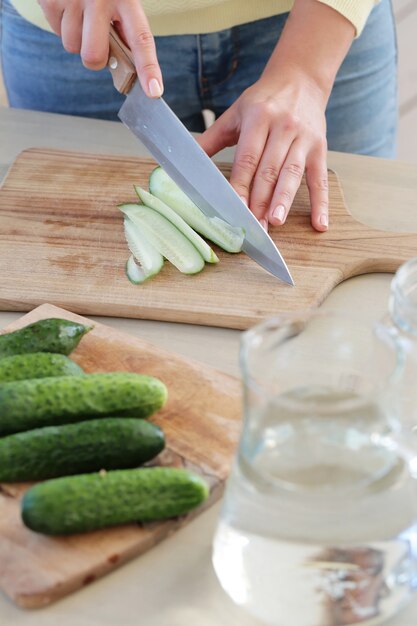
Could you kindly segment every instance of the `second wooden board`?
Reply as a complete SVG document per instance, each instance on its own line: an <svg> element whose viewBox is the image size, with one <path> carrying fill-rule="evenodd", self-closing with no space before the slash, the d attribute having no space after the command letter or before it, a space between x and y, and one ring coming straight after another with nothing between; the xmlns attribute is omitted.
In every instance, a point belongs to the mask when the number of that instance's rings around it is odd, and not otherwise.
<svg viewBox="0 0 417 626"><path fill-rule="evenodd" d="M214 369L161 349L140 339L96 323L93 329L84 337L71 357L88 372L128 371L156 376L164 382L168 389L168 403L150 419L164 430L167 448L151 463L187 468L202 475L210 486L210 495L204 504L187 515L177 518L140 525L130 524L67 537L50 537L32 532L23 525L20 514L20 500L28 484L0 484L0 588L19 605L26 608L34 608L46 605L102 576L130 559L143 553L198 515L220 497L231 465L241 428L241 386L240 381ZM19 319L7 330L13 330L41 319L52 317L64 318L87 324L91 322L70 312L45 304Z"/></svg>

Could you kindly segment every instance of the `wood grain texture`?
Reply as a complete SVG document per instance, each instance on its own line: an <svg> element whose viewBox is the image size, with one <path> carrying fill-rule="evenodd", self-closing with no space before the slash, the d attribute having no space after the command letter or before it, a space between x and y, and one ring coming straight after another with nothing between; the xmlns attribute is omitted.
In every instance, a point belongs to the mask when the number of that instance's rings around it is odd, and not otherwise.
<svg viewBox="0 0 417 626"><path fill-rule="evenodd" d="M188 515L176 519L139 525L132 524L63 538L52 538L33 533L24 527L20 518L20 498L29 485L11 484L0 484L0 588L21 607L30 608L43 606L91 582L132 558L144 552L188 522L220 497L236 447L240 431L241 395L239 381L212 368L165 351L147 342L96 323L94 329L86 335L71 356L88 372L127 371L150 374L158 377L168 386L169 396L166 406L150 419L165 431L167 446L154 463L188 468L203 475L210 485L210 496L203 506ZM39 319L57 317L86 322L84 318L45 303L21 318L6 330L13 330Z"/></svg>
<svg viewBox="0 0 417 626"><path fill-rule="evenodd" d="M167 262L159 275L141 286L131 285L125 277L124 268L128 254L123 234L122 218L116 204L136 200L132 183L147 186L148 177L155 164L152 160L40 149L32 149L19 154L0 190L0 266L2 270L0 289L0 309L26 311L46 301L83 314L128 317L192 323L243 329L281 312L318 306L335 286L348 277L369 272L393 272L405 261L417 254L417 234L380 231L361 224L350 215L345 205L341 186L335 173L330 172L330 195L331 229L326 233L318 234L310 226L308 192L304 182L296 197L287 225L270 231L287 262L296 284L294 288L282 283L267 273L244 254L230 255L216 249L220 258L220 264L205 267L204 271L193 277L182 275ZM221 167L226 175L230 172L230 164Z"/></svg>

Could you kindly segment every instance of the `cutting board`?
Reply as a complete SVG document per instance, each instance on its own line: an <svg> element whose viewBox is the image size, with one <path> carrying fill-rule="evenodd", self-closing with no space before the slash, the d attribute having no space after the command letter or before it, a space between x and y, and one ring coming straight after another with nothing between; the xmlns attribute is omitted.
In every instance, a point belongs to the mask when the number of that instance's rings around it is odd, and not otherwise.
<svg viewBox="0 0 417 626"><path fill-rule="evenodd" d="M63 538L46 537L28 530L22 523L20 517L20 499L28 484L0 484L0 588L21 607L32 608L43 606L93 581L130 559L144 552L188 522L220 497L229 470L240 432L241 395L239 381L212 368L165 351L145 341L96 323L94 329L86 335L71 356L88 372L127 371L150 374L159 377L168 387L169 397L166 406L150 419L163 429L166 436L166 448L157 459L156 464L188 468L203 475L210 485L210 496L203 506L180 518L138 525L134 524ZM43 318L58 317L89 323L86 319L54 306L44 304L18 320L8 330L14 329Z"/></svg>
<svg viewBox="0 0 417 626"><path fill-rule="evenodd" d="M270 275L244 254L230 255L217 250L220 264L208 266L197 276L183 276L167 262L159 275L141 286L132 285L126 278L124 268L128 253L124 239L122 216L116 204L137 200L133 188L134 183L146 186L155 162L145 159L96 155L41 149L31 149L20 154L8 173L0 192L0 309L24 311L47 301L82 314L130 317L211 325L243 329L278 313L317 306L338 283L351 276L369 272L394 272L400 264L417 254L417 234L392 233L375 230L356 221L347 210L339 180L334 172L329 173L331 229L326 233L316 233L310 225L308 192L304 181L297 195L286 226L271 228L271 235L279 246L293 276L296 286L288 286ZM221 170L228 176L231 166L222 164Z"/></svg>

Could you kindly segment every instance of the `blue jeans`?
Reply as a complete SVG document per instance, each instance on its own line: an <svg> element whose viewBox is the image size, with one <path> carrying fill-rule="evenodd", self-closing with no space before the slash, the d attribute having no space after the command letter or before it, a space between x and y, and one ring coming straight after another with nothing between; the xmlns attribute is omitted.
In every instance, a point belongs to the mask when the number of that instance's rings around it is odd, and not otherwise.
<svg viewBox="0 0 417 626"><path fill-rule="evenodd" d="M284 14L210 34L156 37L158 57L164 77L165 91L164 98L188 128L193 131L204 131L202 109L211 109L217 117L227 109L243 91L258 79L278 40L288 15ZM397 120L396 47L395 27L390 0L384 0L374 8L361 36L355 40L338 73L326 111L329 149L338 151L371 155L391 158L395 157ZM10 104L14 107L114 120L124 98L114 89L108 69L93 72L83 67L79 57L65 52L59 38L32 25L18 15L8 0L0 0L0 49L4 78Z"/></svg>

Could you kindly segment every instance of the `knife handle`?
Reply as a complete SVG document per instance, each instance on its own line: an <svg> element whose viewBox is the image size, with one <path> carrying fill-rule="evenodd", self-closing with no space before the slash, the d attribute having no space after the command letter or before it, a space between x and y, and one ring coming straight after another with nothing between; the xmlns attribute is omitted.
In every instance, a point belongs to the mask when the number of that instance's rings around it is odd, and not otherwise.
<svg viewBox="0 0 417 626"><path fill-rule="evenodd" d="M137 76L132 54L128 47L123 42L113 26L110 26L110 33L108 68L112 75L113 82L116 89L122 94L126 94L130 91Z"/></svg>

